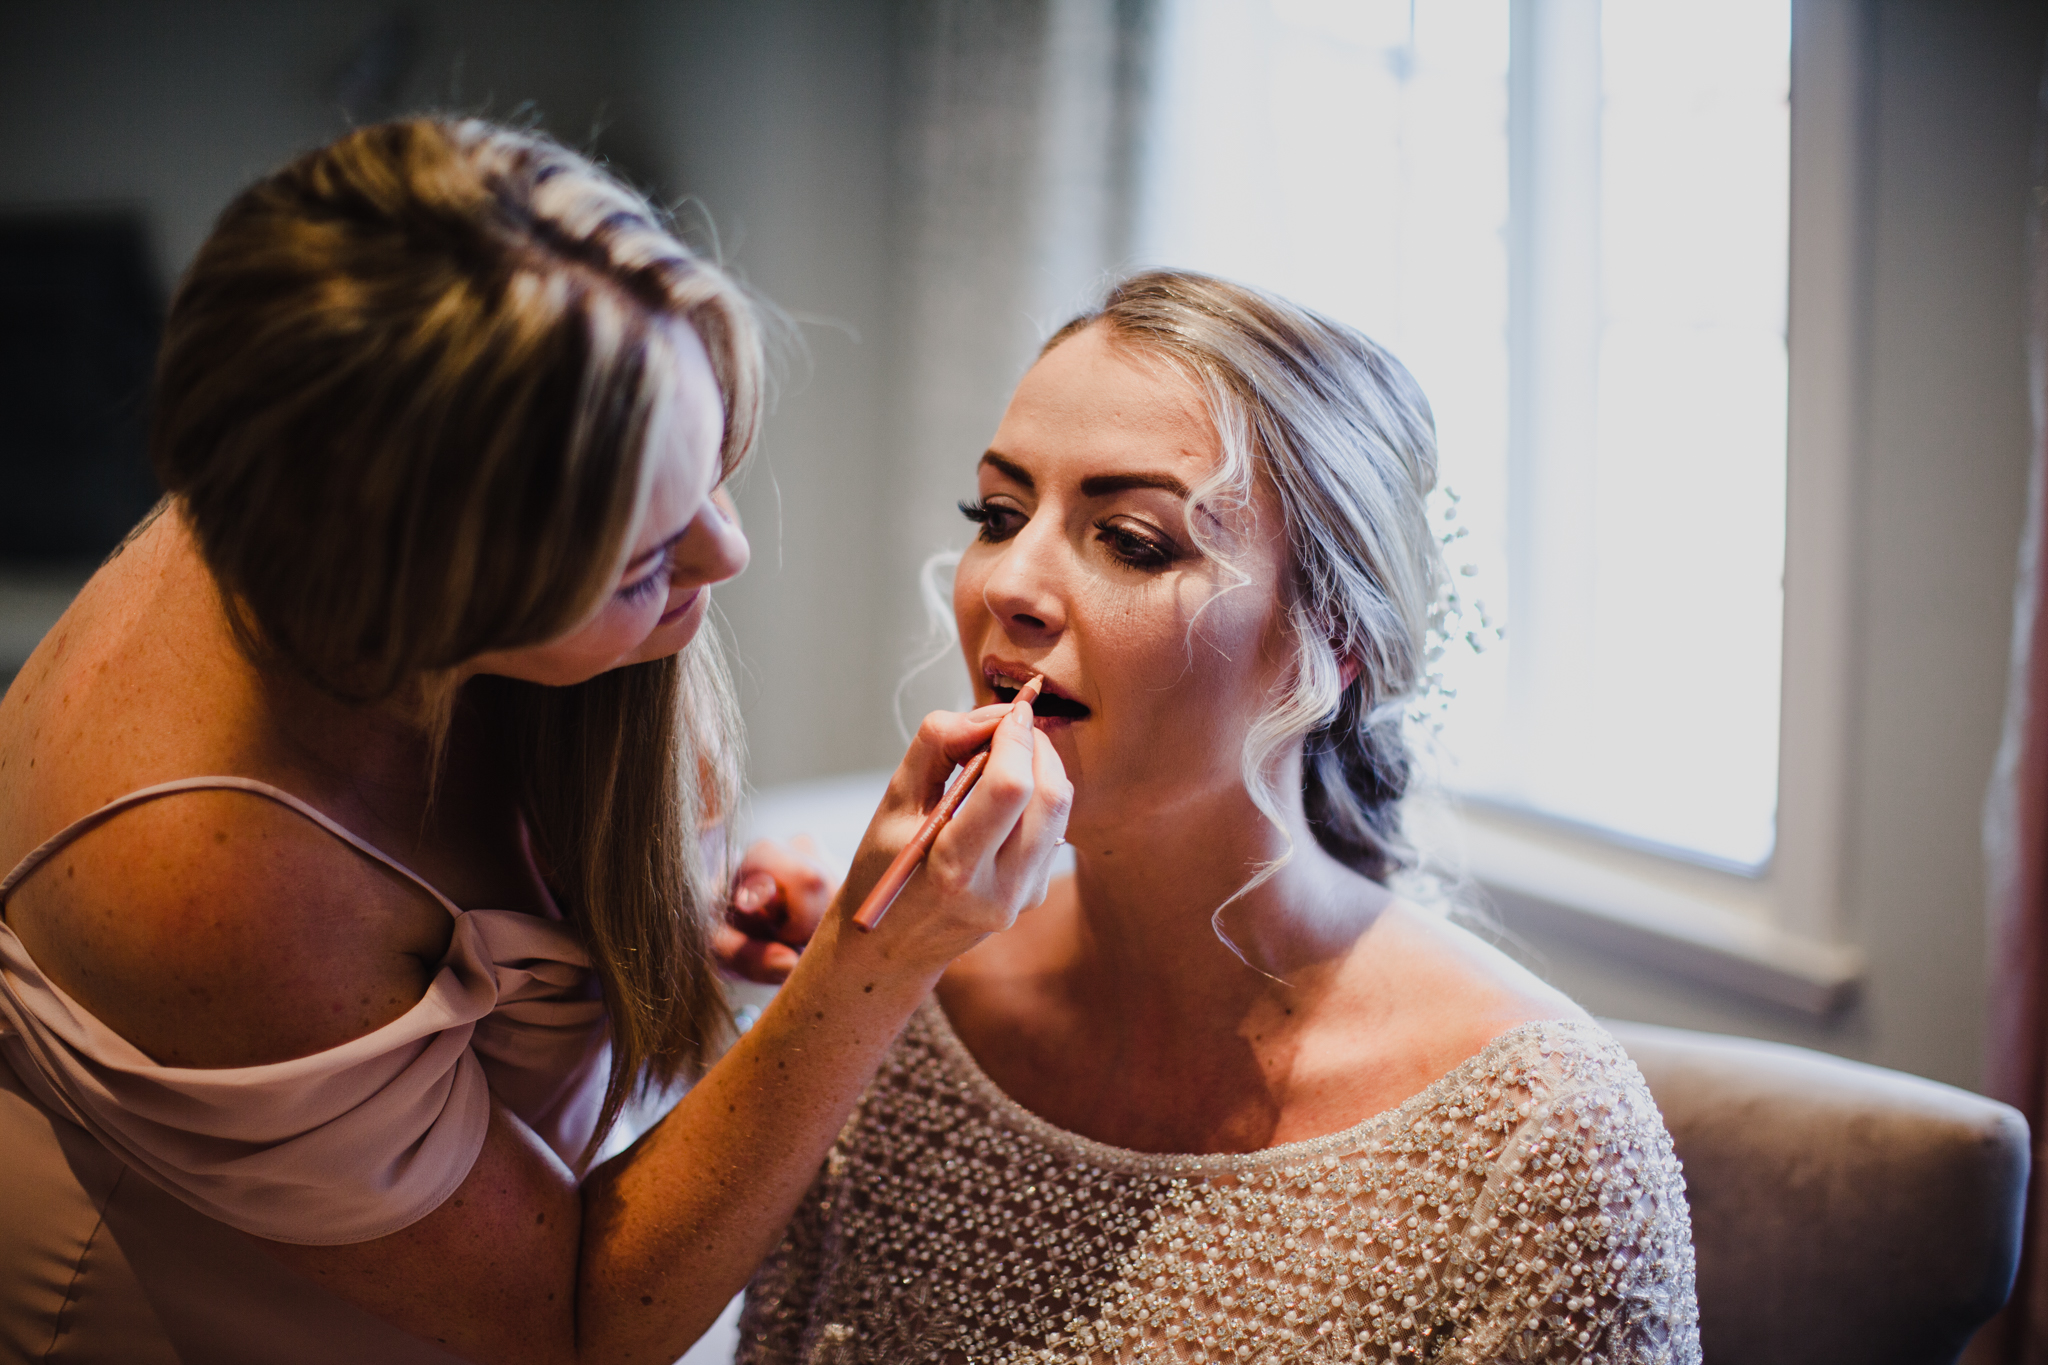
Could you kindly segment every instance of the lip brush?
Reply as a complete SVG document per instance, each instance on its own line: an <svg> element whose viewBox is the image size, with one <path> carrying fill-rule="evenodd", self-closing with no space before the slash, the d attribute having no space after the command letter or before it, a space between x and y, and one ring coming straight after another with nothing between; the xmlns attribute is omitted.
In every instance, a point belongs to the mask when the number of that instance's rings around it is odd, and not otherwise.
<svg viewBox="0 0 2048 1365"><path fill-rule="evenodd" d="M984 771L990 756L989 746L983 746L967 759L957 779L946 791L911 841L896 856L854 914L853 923L863 931L872 931L881 921L909 879L928 854L939 833L943 830ZM1044 681L1042 675L1033 677L1018 693L1012 704L1019 701L1028 705L1038 697Z"/></svg>

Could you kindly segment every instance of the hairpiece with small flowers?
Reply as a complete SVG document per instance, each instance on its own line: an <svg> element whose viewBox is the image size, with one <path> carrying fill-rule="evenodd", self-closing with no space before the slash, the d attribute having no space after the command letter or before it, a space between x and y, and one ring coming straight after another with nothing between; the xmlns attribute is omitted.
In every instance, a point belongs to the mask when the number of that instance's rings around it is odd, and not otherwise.
<svg viewBox="0 0 2048 1365"><path fill-rule="evenodd" d="M1470 527L1460 519L1460 495L1452 488L1442 486L1431 500L1430 520L1448 568L1432 601L1426 629L1424 675L1412 698L1407 717L1411 726L1425 727L1432 738L1441 734L1449 707L1458 694L1449 681L1451 658L1461 650L1477 656L1505 638L1505 628L1491 617L1484 602L1462 586L1480 573L1477 564L1460 558L1459 546L1470 534Z"/></svg>

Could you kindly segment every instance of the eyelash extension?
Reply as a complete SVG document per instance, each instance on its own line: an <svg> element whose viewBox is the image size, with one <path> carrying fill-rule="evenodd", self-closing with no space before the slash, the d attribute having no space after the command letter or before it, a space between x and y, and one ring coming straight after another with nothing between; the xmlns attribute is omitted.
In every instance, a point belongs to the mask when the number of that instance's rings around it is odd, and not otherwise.
<svg viewBox="0 0 2048 1365"><path fill-rule="evenodd" d="M957 506L963 516L980 527L978 539L987 543L998 543L1008 539L1017 527L1004 524L1007 518L1019 515L1015 510L1007 507L990 505L986 501L977 499L972 501L962 501Z"/></svg>
<svg viewBox="0 0 2048 1365"><path fill-rule="evenodd" d="M1142 570L1157 570L1171 564L1177 557L1171 548L1160 546L1141 534L1105 520L1095 523L1095 528L1113 556L1129 567ZM979 538L986 542L998 542L1008 539L1014 528L1004 528L1002 519L1014 514L1011 508L990 505L984 500L960 501L958 509L964 517L981 528Z"/></svg>
<svg viewBox="0 0 2048 1365"><path fill-rule="evenodd" d="M1176 557L1172 551L1155 543L1142 535L1107 520L1095 523L1095 527L1116 558L1135 569L1154 570L1170 565Z"/></svg>

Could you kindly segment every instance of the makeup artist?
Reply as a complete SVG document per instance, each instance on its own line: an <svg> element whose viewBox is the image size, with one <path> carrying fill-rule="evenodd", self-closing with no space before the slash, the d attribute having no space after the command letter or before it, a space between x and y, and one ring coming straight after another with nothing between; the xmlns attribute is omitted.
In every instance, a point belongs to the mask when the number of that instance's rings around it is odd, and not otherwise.
<svg viewBox="0 0 2048 1365"><path fill-rule="evenodd" d="M732 806L740 738L706 613L706 590L744 567L748 546L714 494L754 441L762 385L756 325L734 285L667 235L646 201L548 139L483 123L421 120L362 129L258 182L229 206L178 288L160 362L150 441L167 499L93 578L0 703L0 1091L0 1359L71 1362L670 1361L690 1346L771 1248L876 1064L949 961L1041 897L1072 789L1026 704L929 718L897 773L839 900L761 1021L638 1144L585 1172L605 1132L640 1085L694 1075L728 1021L711 948L724 889L699 847L699 824ZM937 799L947 772L988 743L988 769L879 930L854 933L844 919Z"/></svg>

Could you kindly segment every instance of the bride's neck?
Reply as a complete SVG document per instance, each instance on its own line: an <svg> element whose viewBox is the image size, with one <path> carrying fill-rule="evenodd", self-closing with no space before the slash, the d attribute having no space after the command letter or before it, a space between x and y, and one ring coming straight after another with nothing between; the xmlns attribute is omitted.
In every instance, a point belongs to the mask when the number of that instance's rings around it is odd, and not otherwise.
<svg viewBox="0 0 2048 1365"><path fill-rule="evenodd" d="M1198 1008L1222 995L1266 994L1311 988L1324 966L1342 958L1392 898L1389 893L1339 863L1317 844L1297 797L1282 807L1277 825L1240 789L1164 812L1119 821L1116 827L1076 841L1077 967L1091 982L1115 982L1119 997L1157 1010L1180 1002ZM1273 875L1238 897L1263 865L1285 858Z"/></svg>

